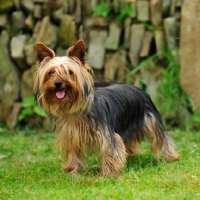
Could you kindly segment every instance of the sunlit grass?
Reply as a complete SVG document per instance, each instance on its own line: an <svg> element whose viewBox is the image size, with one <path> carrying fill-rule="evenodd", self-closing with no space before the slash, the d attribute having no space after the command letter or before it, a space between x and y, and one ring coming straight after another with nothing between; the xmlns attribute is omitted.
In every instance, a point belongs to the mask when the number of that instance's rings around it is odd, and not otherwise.
<svg viewBox="0 0 200 200"><path fill-rule="evenodd" d="M106 178L99 175L98 159L93 155L87 155L87 167L78 174L72 175L64 174L61 169L62 167L62 159L60 153L55 150L54 139L54 134L50 133L38 133L35 131L20 131L15 134L0 128L0 154L8 157L0 159L0 199L52 199L106 199L192 199L200 199L200 149L198 145L200 144L200 132L194 133L177 131L169 133L176 139L177 147L181 155L181 159L179 162L169 163L162 161L158 163L151 154L149 150L149 144L146 142L142 144L143 153L128 160L127 167L119 177L115 178Z"/></svg>

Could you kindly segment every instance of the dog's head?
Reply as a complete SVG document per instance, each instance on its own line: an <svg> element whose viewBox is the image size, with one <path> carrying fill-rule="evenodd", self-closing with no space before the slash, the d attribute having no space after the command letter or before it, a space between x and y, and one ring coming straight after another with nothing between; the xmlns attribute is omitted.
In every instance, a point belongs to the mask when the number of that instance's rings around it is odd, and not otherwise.
<svg viewBox="0 0 200 200"><path fill-rule="evenodd" d="M34 85L34 92L37 100L40 106L44 108L46 112L52 115L57 116L64 114L72 114L85 112L88 108L93 98L93 80L91 74L91 68L87 64L85 58L85 45L83 40L79 40L75 45L70 48L66 56L60 57L56 57L54 51L41 43L36 43L36 48L37 56L39 63L36 69Z"/></svg>

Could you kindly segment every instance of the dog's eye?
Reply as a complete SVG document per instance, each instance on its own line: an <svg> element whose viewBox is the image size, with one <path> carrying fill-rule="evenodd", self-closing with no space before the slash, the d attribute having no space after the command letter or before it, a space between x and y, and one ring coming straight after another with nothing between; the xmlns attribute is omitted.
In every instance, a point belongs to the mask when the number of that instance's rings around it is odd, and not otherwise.
<svg viewBox="0 0 200 200"><path fill-rule="evenodd" d="M73 75L73 71L69 70L69 74L70 76Z"/></svg>
<svg viewBox="0 0 200 200"><path fill-rule="evenodd" d="M52 70L48 73L49 75L50 76L51 76L56 72Z"/></svg>

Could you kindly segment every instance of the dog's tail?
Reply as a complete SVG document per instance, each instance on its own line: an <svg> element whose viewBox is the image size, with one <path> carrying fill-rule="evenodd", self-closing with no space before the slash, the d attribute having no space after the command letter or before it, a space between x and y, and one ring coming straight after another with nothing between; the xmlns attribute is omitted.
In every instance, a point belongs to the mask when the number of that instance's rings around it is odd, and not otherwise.
<svg viewBox="0 0 200 200"><path fill-rule="evenodd" d="M164 129L161 117L159 113L154 105L151 100L150 104L147 104L147 112L145 116L145 120L143 129L145 134L149 139L151 143L151 150L158 160L162 155L164 157L166 161L175 161L179 160L180 155L176 152L175 148L175 144L173 140Z"/></svg>

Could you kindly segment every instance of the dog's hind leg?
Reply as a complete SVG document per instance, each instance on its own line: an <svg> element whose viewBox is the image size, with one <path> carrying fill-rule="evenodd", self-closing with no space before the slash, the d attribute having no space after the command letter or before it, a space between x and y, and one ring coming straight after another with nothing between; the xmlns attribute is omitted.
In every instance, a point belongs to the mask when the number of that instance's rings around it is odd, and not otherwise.
<svg viewBox="0 0 200 200"><path fill-rule="evenodd" d="M128 155L129 156L134 156L138 155L139 151L137 148L138 144L138 141L134 140L130 142L131 143L126 144L126 151Z"/></svg>
<svg viewBox="0 0 200 200"><path fill-rule="evenodd" d="M157 159L159 159L161 154L165 159L167 161L176 161L178 160L180 156L179 155L176 151L175 149L175 145L173 140L166 132L163 127L162 122L155 117L153 113L148 113L148 114L145 118L145 123L143 128L146 136L148 137L151 143L151 149L152 153L156 156Z"/></svg>
<svg viewBox="0 0 200 200"><path fill-rule="evenodd" d="M125 146L121 137L116 133L115 132L114 137L116 143L116 147L113 147L113 144L109 144L107 140L103 139L103 142L100 148L101 148L102 158L102 175L111 177L114 176L118 175L125 166L126 164L126 159L127 155L126 153Z"/></svg>

